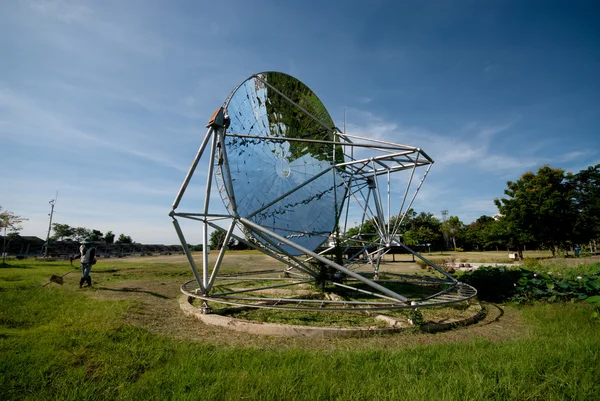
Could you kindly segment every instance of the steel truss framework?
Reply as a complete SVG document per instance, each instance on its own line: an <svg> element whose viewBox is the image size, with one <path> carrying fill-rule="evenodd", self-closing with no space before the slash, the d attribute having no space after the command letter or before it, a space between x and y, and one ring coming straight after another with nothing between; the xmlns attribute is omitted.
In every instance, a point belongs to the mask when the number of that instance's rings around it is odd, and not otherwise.
<svg viewBox="0 0 600 401"><path fill-rule="evenodd" d="M432 159L419 148L351 135L334 128L333 140L302 139L277 136L259 136L227 132L227 116L225 108L219 108L212 117L204 138L173 204L170 215L195 279L182 284L181 290L184 294L203 300L204 310L209 311L206 301L246 307L305 310L379 310L442 305L465 301L477 295L474 288L458 281L448 273L402 243L398 232L433 163ZM246 216L239 216L230 175L226 143L227 139L266 141L271 143L300 142L330 146L333 153L341 147L344 156L342 161L332 163L330 169L336 171L334 187L343 189L344 197L338 200L340 207L336 222L341 232L346 232L351 209L360 211L361 224L370 219L378 233L370 238L361 235L349 239L335 234L332 243L315 251L298 244L292 239L310 234L297 230L290 230L285 235L271 227L259 224L253 218L280 200L308 185L318 177L312 177ZM231 238L286 264L287 268L280 271L252 272L230 275L218 275ZM178 217L201 222L204 245L209 243L209 228L225 232L224 245L212 267L209 263L207 246L203 247L201 268L196 265L179 222ZM380 279L380 262L393 247L401 247L423 261L439 274L435 277L385 273L385 280ZM198 212L178 212L178 207L201 159L208 153L208 169L203 209ZM298 298L293 292L306 284L325 281L330 285L359 295L354 300ZM409 172L396 219L392 215L392 186L392 173ZM214 184L225 202L227 213L213 213L209 199ZM426 289L418 297L399 294L398 284L419 286ZM223 290L219 284L233 280L239 282L247 279L249 286L235 290ZM366 262L372 266L372 273L360 273L355 270ZM330 232L316 234L312 231L310 235L321 235L324 244L331 239ZM417 167L425 170L420 179L415 179ZM266 296L267 291L277 289L277 296ZM323 267L329 268L330 274L323 276ZM261 285L249 285L254 280L259 280ZM270 280L274 280L272 285L264 285ZM318 176L329 171L324 169Z"/></svg>

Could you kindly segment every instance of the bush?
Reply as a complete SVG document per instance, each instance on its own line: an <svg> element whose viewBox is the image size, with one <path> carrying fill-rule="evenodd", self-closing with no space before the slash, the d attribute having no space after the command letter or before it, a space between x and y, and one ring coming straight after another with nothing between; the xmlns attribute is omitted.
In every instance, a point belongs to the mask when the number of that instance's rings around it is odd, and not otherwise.
<svg viewBox="0 0 600 401"><path fill-rule="evenodd" d="M576 299L583 300L600 294L600 277L597 275L588 275L578 276L574 279L563 278L561 275L553 275L546 273L536 273L528 271L523 273L516 284L516 294L511 298L517 302L525 302L537 300L545 300L551 302L562 300Z"/></svg>
<svg viewBox="0 0 600 401"><path fill-rule="evenodd" d="M516 292L515 284L520 278L523 272L528 270L520 268L514 269L509 269L505 267L487 267L483 266L474 271L462 274L459 280L476 288L478 292L478 298L485 301L496 302L504 302L513 296Z"/></svg>
<svg viewBox="0 0 600 401"><path fill-rule="evenodd" d="M581 270L591 273L574 276L579 272L573 269L570 274L537 272L524 268L488 267L481 267L477 271L465 273L460 276L460 281L473 286L477 289L479 299L494 302L501 302L509 300L521 303L539 300L545 300L550 302L573 299L584 300L591 298L593 302L600 293L600 275L594 267L586 267Z"/></svg>
<svg viewBox="0 0 600 401"><path fill-rule="evenodd" d="M587 298L587 302L591 304L592 304L594 310L591 316L594 320L600 321L600 296L593 296Z"/></svg>
<svg viewBox="0 0 600 401"><path fill-rule="evenodd" d="M423 314L417 309L412 309L408 314L409 321L415 326L422 326L425 322L425 320Z"/></svg>
<svg viewBox="0 0 600 401"><path fill-rule="evenodd" d="M527 269L532 271L536 271L541 269L543 267L538 259L531 258L527 258L527 257L523 259L522 266Z"/></svg>
<svg viewBox="0 0 600 401"><path fill-rule="evenodd" d="M433 258L428 260L433 263L437 266L451 274L455 272L454 266L455 262L455 258L451 256L447 258ZM419 259L416 262L421 269L425 269L432 270L432 268L427 265L424 261Z"/></svg>

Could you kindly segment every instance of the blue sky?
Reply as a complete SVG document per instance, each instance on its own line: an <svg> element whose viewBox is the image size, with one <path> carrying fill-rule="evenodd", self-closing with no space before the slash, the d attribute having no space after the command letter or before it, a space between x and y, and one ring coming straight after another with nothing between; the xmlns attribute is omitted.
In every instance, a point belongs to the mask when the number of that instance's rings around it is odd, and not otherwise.
<svg viewBox="0 0 600 401"><path fill-rule="evenodd" d="M178 243L167 212L205 133L205 122L235 86L257 71L282 71L305 82L321 99L340 128L346 107L348 133L421 147L436 161L413 207L418 211L430 211L440 217L444 208L467 224L481 215L497 213L492 200L502 195L508 181L545 164L575 172L600 162L600 8L597 2L511 1L301 1L230 1L225 3L196 1L57 1L27 0L0 2L0 192L0 206L27 218L22 234L45 237L48 224L49 201L59 190L54 222L131 235L135 241L149 243ZM200 171L180 209L199 210L205 178ZM190 243L201 242L199 226L184 226Z"/></svg>

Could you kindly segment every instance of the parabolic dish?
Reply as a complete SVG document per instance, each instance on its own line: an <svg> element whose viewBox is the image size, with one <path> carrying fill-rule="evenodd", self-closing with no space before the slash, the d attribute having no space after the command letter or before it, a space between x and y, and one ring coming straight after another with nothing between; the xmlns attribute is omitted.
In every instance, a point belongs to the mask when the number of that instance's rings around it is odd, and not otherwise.
<svg viewBox="0 0 600 401"><path fill-rule="evenodd" d="M344 161L342 146L336 140L334 124L328 112L317 96L302 82L289 75L277 72L267 72L254 75L245 81L232 92L223 106L230 118L221 155L215 158L215 166L221 181L221 195L229 212L248 219L312 251L320 246L334 230L345 195L345 186L341 177L333 166ZM302 253L287 245L269 243L268 238L253 232L253 236L265 245L278 252L296 255Z"/></svg>

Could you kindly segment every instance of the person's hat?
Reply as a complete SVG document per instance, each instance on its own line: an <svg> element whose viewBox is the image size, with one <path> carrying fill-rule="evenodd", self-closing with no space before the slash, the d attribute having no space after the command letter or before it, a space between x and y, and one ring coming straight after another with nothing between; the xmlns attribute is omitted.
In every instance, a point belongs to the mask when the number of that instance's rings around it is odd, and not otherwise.
<svg viewBox="0 0 600 401"><path fill-rule="evenodd" d="M91 237L90 239L89 237L87 238L83 241L81 242L84 244L88 244L92 243Z"/></svg>

